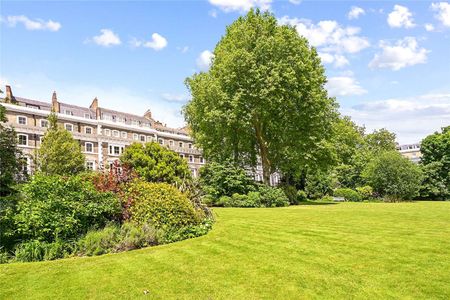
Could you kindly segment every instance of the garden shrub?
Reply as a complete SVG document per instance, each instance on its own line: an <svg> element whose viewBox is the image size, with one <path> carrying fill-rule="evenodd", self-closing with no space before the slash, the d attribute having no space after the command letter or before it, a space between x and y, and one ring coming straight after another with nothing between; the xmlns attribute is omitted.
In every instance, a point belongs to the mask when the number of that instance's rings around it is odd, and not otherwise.
<svg viewBox="0 0 450 300"><path fill-rule="evenodd" d="M306 192L303 190L298 190L297 193L297 202L304 202L308 200Z"/></svg>
<svg viewBox="0 0 450 300"><path fill-rule="evenodd" d="M90 182L84 180L79 176L64 177L58 176L49 176L35 175L31 181L23 186L23 197L19 200L17 208L17 213L14 217L17 230L25 239L44 241L51 242L58 239L67 240L77 238L93 227L101 228L109 221L120 216L121 210L120 202L114 194L98 192Z"/></svg>
<svg viewBox="0 0 450 300"><path fill-rule="evenodd" d="M84 237L79 240L77 244L78 248L78 253L84 255L91 256L95 255L99 255L112 252L115 249L116 245L119 241L120 228L114 224L110 224L102 229L98 230L92 230L87 233Z"/></svg>
<svg viewBox="0 0 450 300"><path fill-rule="evenodd" d="M115 247L117 251L124 251L142 248L144 247L156 245L158 244L158 236L163 232L160 230L158 230L154 227L148 224L146 224L139 226L130 222L126 222L121 226L120 233L120 240Z"/></svg>
<svg viewBox="0 0 450 300"><path fill-rule="evenodd" d="M216 206L223 207L232 207L232 201L231 197L227 196L221 196L216 202Z"/></svg>
<svg viewBox="0 0 450 300"><path fill-rule="evenodd" d="M370 200L373 196L373 190L371 186L364 186L362 187L357 187L356 190L359 194L361 198L361 199L366 200Z"/></svg>
<svg viewBox="0 0 450 300"><path fill-rule="evenodd" d="M284 192L279 188L270 187L270 186L264 184L260 184L258 187L258 192L260 193L261 201L261 206L268 207L277 207L288 206L289 204L289 200Z"/></svg>
<svg viewBox="0 0 450 300"><path fill-rule="evenodd" d="M290 185L282 185L281 187L284 192L289 200L289 203L293 205L298 204L297 190L294 186Z"/></svg>
<svg viewBox="0 0 450 300"><path fill-rule="evenodd" d="M179 228L170 228L168 231L158 232L158 241L162 244L175 242L204 235L210 230L212 229L212 219L206 219L199 224L186 226Z"/></svg>
<svg viewBox="0 0 450 300"><path fill-rule="evenodd" d="M325 202L332 202L334 201L333 197L329 195L326 195L320 199L322 200L320 201Z"/></svg>
<svg viewBox="0 0 450 300"><path fill-rule="evenodd" d="M362 200L362 199L361 195L357 192L349 188L339 188L334 191L334 196L341 197L345 197L343 198L347 201L357 202Z"/></svg>
<svg viewBox="0 0 450 300"><path fill-rule="evenodd" d="M140 225L147 224L151 224L157 228L175 227L180 228L184 226L198 224L204 216L203 210L196 210L191 202L184 193L180 192L177 188L166 183L152 183L139 181L135 181L129 185L126 194L126 198L131 200L129 208L130 220Z"/></svg>
<svg viewBox="0 0 450 300"><path fill-rule="evenodd" d="M16 241L20 239L20 237L15 230L14 217L16 213L18 200L19 200L20 194L15 193L5 197L0 197L0 238L1 246L6 250L12 250Z"/></svg>
<svg viewBox="0 0 450 300"><path fill-rule="evenodd" d="M72 253L74 248L71 243L60 240L50 243L44 241L34 240L29 240L16 245L14 255L15 253L15 261L24 262L29 262L47 260L51 260L63 258L68 256Z"/></svg>

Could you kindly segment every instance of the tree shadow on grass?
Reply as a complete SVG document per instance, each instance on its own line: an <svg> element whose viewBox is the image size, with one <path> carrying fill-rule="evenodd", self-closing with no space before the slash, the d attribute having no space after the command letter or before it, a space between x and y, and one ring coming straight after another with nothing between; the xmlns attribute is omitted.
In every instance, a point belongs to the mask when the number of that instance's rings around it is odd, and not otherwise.
<svg viewBox="0 0 450 300"><path fill-rule="evenodd" d="M339 203L337 202L329 202L313 201L301 201L303 202L299 202L298 206L306 206L323 205L334 205Z"/></svg>

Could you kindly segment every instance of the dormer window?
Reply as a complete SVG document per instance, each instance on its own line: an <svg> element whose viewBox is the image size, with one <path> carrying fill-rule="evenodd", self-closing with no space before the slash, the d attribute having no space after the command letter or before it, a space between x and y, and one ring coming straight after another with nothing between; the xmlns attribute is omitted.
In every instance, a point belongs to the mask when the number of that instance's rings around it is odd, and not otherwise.
<svg viewBox="0 0 450 300"><path fill-rule="evenodd" d="M69 110L64 110L64 114L68 115L73 116L73 111Z"/></svg>

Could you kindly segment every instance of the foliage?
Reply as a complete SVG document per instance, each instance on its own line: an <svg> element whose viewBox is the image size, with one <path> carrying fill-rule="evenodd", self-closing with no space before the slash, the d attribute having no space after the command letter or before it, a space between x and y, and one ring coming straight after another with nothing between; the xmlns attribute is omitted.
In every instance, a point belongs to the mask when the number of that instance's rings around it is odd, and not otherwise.
<svg viewBox="0 0 450 300"><path fill-rule="evenodd" d="M213 162L209 162L200 169L200 185L204 193L210 196L216 200L223 196L231 196L236 193L239 194L246 194L250 191L255 191L255 183L246 173L244 169L236 165L229 161L222 162L224 163Z"/></svg>
<svg viewBox="0 0 450 300"><path fill-rule="evenodd" d="M383 128L379 130L374 130L372 133L368 134L364 137L366 147L370 152L375 153L379 153L387 151L396 151L396 144L395 140L396 138L395 134L390 132L386 129Z"/></svg>
<svg viewBox="0 0 450 300"><path fill-rule="evenodd" d="M186 119L192 131L193 137L203 150L208 160L219 161L230 159L241 165L256 167L259 157L263 170L264 183L268 184L271 172L288 169L301 169L307 165L314 167L324 167L332 160L331 131L332 122L336 115L336 104L334 98L329 98L324 87L326 81L325 72L315 48L309 46L307 40L299 35L293 27L279 25L275 17L269 13L250 10L247 15L239 18L227 28L226 33L219 42L214 51L214 57L209 72L195 74L185 81L192 95L192 99L184 109Z"/></svg>
<svg viewBox="0 0 450 300"><path fill-rule="evenodd" d="M101 255L107 253L113 252L114 249L119 240L120 229L116 224L111 224L99 230L91 230L82 238L77 242L77 252L81 255L93 256L94 255Z"/></svg>
<svg viewBox="0 0 450 300"><path fill-rule="evenodd" d="M151 142L144 144L138 143L134 143L127 147L120 158L122 164L126 165L132 168L140 177L149 182L164 182L172 184L182 185L191 181L191 174L187 162L176 153L175 152L164 147L155 142Z"/></svg>
<svg viewBox="0 0 450 300"><path fill-rule="evenodd" d="M421 172L419 167L407 159L402 157L398 152L394 151L395 152L386 152L381 154L370 162L369 163L363 173L363 176L369 185L373 187L374 191L380 195L385 196L386 200L393 201L412 199L418 195L421 179Z"/></svg>
<svg viewBox="0 0 450 300"><path fill-rule="evenodd" d="M285 184L285 185L278 186L283 189L284 192L289 200L289 203L292 205L298 204L298 197L297 190L294 186Z"/></svg>
<svg viewBox="0 0 450 300"><path fill-rule="evenodd" d="M450 187L447 183L447 177L442 178L440 174L444 164L440 161L435 161L430 163L424 164L422 165L423 177L420 190L420 198L422 199L445 200L450 198Z"/></svg>
<svg viewBox="0 0 450 300"><path fill-rule="evenodd" d="M348 188L339 188L334 191L334 196L340 197L344 197L345 201L358 202L362 200L363 200L362 196L356 191L353 190Z"/></svg>
<svg viewBox="0 0 450 300"><path fill-rule="evenodd" d="M138 224L150 224L158 229L161 228L173 227L178 228L189 225L198 224L204 216L204 211L195 208L186 195L174 187L166 183L151 183L139 181L135 181L129 184L126 193L126 198L131 200L129 208L130 220Z"/></svg>
<svg viewBox="0 0 450 300"><path fill-rule="evenodd" d="M3 125L2 123L7 122L6 114L6 110L4 106L0 105L0 181L0 197L9 195L14 192L13 185L18 181L20 181L26 178L26 174L22 172L23 164L22 154L20 150L17 146L17 137L14 128L10 128Z"/></svg>
<svg viewBox="0 0 450 300"><path fill-rule="evenodd" d="M47 260L52 260L66 257L71 254L73 250L73 246L69 243L59 240L50 243L43 241L35 240L29 240L21 243L16 246L14 260L21 262L29 262Z"/></svg>
<svg viewBox="0 0 450 300"><path fill-rule="evenodd" d="M137 178L137 174L126 164L122 164L116 160L109 169L109 172L90 172L85 175L94 185L98 191L105 192L121 193L123 190L123 185L127 183L132 181L133 179Z"/></svg>
<svg viewBox="0 0 450 300"><path fill-rule="evenodd" d="M297 200L298 204L300 202L304 202L308 200L306 192L303 190L298 190L297 193Z"/></svg>
<svg viewBox="0 0 450 300"><path fill-rule="evenodd" d="M91 182L85 180L80 176L63 177L55 175L51 176L35 175L31 181L23 186L23 196L19 201L17 209L17 213L14 218L18 233L22 234L25 239L32 239L50 242L54 241L58 239L67 240L75 238L87 232L90 227L103 227L108 221L116 218L120 213L120 202L114 194L98 192Z"/></svg>
<svg viewBox="0 0 450 300"><path fill-rule="evenodd" d="M327 195L323 196L320 200L322 202L334 202L334 198L333 197L329 195Z"/></svg>
<svg viewBox="0 0 450 300"><path fill-rule="evenodd" d="M258 187L258 191L260 195L261 199L261 206L266 207L279 207L288 206L289 204L289 200L286 195L283 191L282 189L269 186L264 184L260 184Z"/></svg>
<svg viewBox="0 0 450 300"><path fill-rule="evenodd" d="M73 175L85 170L85 158L81 151L81 148L79 144L73 137L71 133L64 128L59 127L57 124L57 117L55 113L51 113L48 118L49 122L49 127L45 134L40 148L38 151L37 161L40 172L46 175Z"/></svg>
<svg viewBox="0 0 450 300"><path fill-rule="evenodd" d="M370 186L364 186L360 187L357 187L356 190L360 196L362 200L368 200L372 198L373 196L373 188Z"/></svg>
<svg viewBox="0 0 450 300"><path fill-rule="evenodd" d="M208 231L212 229L212 219L204 219L201 223L194 225L184 226L180 228L170 228L162 234L160 234L159 239L161 244L171 243L187 239L198 237L204 235L208 233Z"/></svg>
<svg viewBox="0 0 450 300"><path fill-rule="evenodd" d="M328 194L331 194L334 188L337 185L335 175L330 172L324 172L318 170L314 171L307 172L306 180L306 184L305 191L307 194L309 199L319 199Z"/></svg>
<svg viewBox="0 0 450 300"><path fill-rule="evenodd" d="M116 251L126 251L156 245L159 243L159 237L163 232L148 224L146 224L139 226L130 222L126 222L121 226L120 233L120 238L119 242L116 246Z"/></svg>
<svg viewBox="0 0 450 300"><path fill-rule="evenodd" d="M450 126L442 128L442 132L436 132L426 137L421 143L421 151L422 155L421 162L424 172L424 179L421 196L426 197L428 199L444 199L450 197Z"/></svg>
<svg viewBox="0 0 450 300"><path fill-rule="evenodd" d="M6 197L0 197L0 248L2 247L6 250L11 250L18 239L19 239L14 222L14 216L16 213L17 207L17 203L20 196L19 194L13 194Z"/></svg>

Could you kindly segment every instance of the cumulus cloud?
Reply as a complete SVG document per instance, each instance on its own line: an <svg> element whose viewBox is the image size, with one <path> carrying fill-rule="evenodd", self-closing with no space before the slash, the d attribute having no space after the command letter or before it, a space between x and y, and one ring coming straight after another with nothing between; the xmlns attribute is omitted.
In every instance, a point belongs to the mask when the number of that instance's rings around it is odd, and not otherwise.
<svg viewBox="0 0 450 300"><path fill-rule="evenodd" d="M347 15L348 19L350 20L354 19L358 19L359 17L360 16L365 14L365 10L363 8L355 6L352 6L351 9Z"/></svg>
<svg viewBox="0 0 450 300"><path fill-rule="evenodd" d="M418 142L427 135L441 128L450 124L450 93L430 93L407 98L389 99L374 101L359 104L347 109L342 109L343 113L351 116L354 121L361 125L365 125L370 132L375 129L386 128L396 133L400 143L409 143Z"/></svg>
<svg viewBox="0 0 450 300"><path fill-rule="evenodd" d="M419 48L417 40L413 37L406 37L406 38L399 40L393 45L388 42L382 40L379 45L382 50L381 53L377 53L374 57L369 64L369 68L389 68L396 71L408 66L412 66L418 64L424 64L427 60L427 55L430 51L424 48Z"/></svg>
<svg viewBox="0 0 450 300"><path fill-rule="evenodd" d="M189 98L189 96L185 94L176 94L168 93L164 93L160 96L166 101L171 102L186 102Z"/></svg>
<svg viewBox="0 0 450 300"><path fill-rule="evenodd" d="M360 86L359 82L355 80L352 73L348 74L343 74L342 76L330 77L326 85L326 88L331 96L342 96L361 95L366 94L368 90L366 90Z"/></svg>
<svg viewBox="0 0 450 300"><path fill-rule="evenodd" d="M7 16L3 21L9 26L14 27L19 23L23 24L27 30L43 30L54 31L52 32L58 31L61 27L61 23L50 20L46 21L39 19L32 20L27 17L23 15L18 15L20 16Z"/></svg>
<svg viewBox="0 0 450 300"><path fill-rule="evenodd" d="M332 54L324 52L319 52L318 54L324 64L333 64L336 68L340 68L350 64L349 63L349 62L345 56L337 54Z"/></svg>
<svg viewBox="0 0 450 300"><path fill-rule="evenodd" d="M115 46L121 44L121 41L118 35L114 33L111 29L101 29L100 31L101 35L95 36L91 39L89 39L85 42L89 42L91 41L98 45L105 47Z"/></svg>
<svg viewBox="0 0 450 300"><path fill-rule="evenodd" d="M211 64L214 55L211 51L207 50L204 50L199 56L196 61L197 65L200 70L204 71L208 70Z"/></svg>
<svg viewBox="0 0 450 300"><path fill-rule="evenodd" d="M444 26L449 27L450 27L450 3L446 2L440 2L436 3L432 3L430 8L434 11L436 11L435 18L439 20Z"/></svg>
<svg viewBox="0 0 450 300"><path fill-rule="evenodd" d="M152 36L151 40L147 41L140 40L134 39L130 43L135 47L141 47L150 48L156 51L162 50L162 49L166 47L168 43L166 38L157 33L153 33Z"/></svg>
<svg viewBox="0 0 450 300"><path fill-rule="evenodd" d="M303 0L289 0L290 3L295 5L299 5L302 1Z"/></svg>
<svg viewBox="0 0 450 300"><path fill-rule="evenodd" d="M434 31L434 29L435 29L433 24L428 23L424 25L425 30L429 32Z"/></svg>
<svg viewBox="0 0 450 300"><path fill-rule="evenodd" d="M400 28L402 27L407 28L411 28L415 26L412 14L407 7L399 5L395 5L394 10L390 13L389 13L387 21L390 27Z"/></svg>
<svg viewBox="0 0 450 300"><path fill-rule="evenodd" d="M217 7L226 12L238 11L239 12L245 12L249 10L254 7L258 7L262 10L269 10L271 7L272 0L209 0L209 3Z"/></svg>

